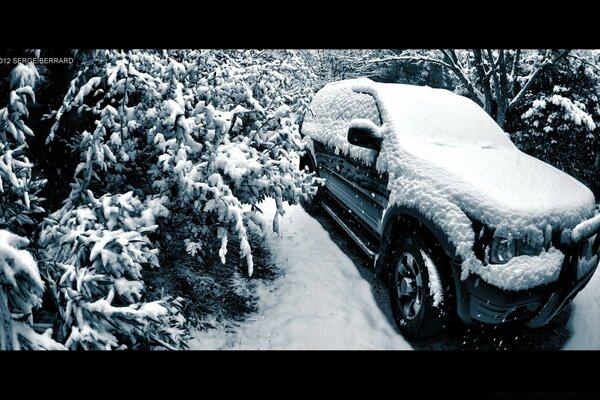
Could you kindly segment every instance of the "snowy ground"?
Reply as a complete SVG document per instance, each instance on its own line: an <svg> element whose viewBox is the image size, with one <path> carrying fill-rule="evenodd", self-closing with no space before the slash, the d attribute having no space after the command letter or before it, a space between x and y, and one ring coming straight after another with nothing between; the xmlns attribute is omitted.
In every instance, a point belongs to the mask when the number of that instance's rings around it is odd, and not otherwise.
<svg viewBox="0 0 600 400"><path fill-rule="evenodd" d="M572 316L569 322L569 328L573 335L563 348L567 350L600 350L600 272L596 272L586 287L577 296L573 301L574 309Z"/></svg>
<svg viewBox="0 0 600 400"><path fill-rule="evenodd" d="M257 290L260 311L237 326L194 333L194 338L189 344L192 349L412 349L411 345L399 334L391 319L386 293L372 285L375 281L365 264L351 247L351 242L341 239L334 226L321 218L320 223L298 206L289 206L285 215L281 220L281 237L268 232L267 241L274 256L274 261L284 274L273 282L259 283ZM546 327L539 330L519 331L493 330L481 331L460 327L444 337L424 343L412 343L417 349L544 349L600 349L600 275L595 275L590 283L574 300L570 315L567 311ZM276 209L273 201L267 201L260 206L269 221Z"/></svg>
<svg viewBox="0 0 600 400"><path fill-rule="evenodd" d="M395 328L381 310L374 297L369 283L362 277L352 261L331 239L322 226L299 206L290 206L281 221L281 237L270 232L266 235L276 264L284 274L273 282L258 285L260 312L229 332L216 329L198 333L189 346L193 349L411 349L410 345L398 334ZM269 200L260 206L269 221L274 214L275 208L274 201Z"/></svg>

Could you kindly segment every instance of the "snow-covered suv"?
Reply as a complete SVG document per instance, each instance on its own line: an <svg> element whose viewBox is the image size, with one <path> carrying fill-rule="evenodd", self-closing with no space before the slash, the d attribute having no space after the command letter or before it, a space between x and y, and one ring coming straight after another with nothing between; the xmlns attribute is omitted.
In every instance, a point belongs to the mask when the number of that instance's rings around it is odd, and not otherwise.
<svg viewBox="0 0 600 400"><path fill-rule="evenodd" d="M456 314L465 323L481 322L495 324L518 320L531 327L543 326L563 309L588 282L598 265L600 216L594 217L594 197L591 191L577 180L553 167L518 150L503 130L473 101L445 90L407 85L375 83L367 78L329 83L316 94L304 119L301 131L307 137L309 151L302 157L301 166L315 172L326 181L311 202L304 201L305 209L322 206L374 261L376 272L389 278L391 300L395 318L403 334L415 338L433 336Z"/></svg>

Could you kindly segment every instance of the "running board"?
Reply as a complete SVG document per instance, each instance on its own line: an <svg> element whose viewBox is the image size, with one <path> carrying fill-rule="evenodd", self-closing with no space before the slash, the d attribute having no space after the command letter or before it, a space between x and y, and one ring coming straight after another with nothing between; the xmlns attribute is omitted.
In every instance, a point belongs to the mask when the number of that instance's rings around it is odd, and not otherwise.
<svg viewBox="0 0 600 400"><path fill-rule="evenodd" d="M375 259L377 254L368 247L366 243L358 236L357 236L347 224L330 208L330 206L323 202L321 205L323 208L343 229L359 246L366 254L370 259Z"/></svg>

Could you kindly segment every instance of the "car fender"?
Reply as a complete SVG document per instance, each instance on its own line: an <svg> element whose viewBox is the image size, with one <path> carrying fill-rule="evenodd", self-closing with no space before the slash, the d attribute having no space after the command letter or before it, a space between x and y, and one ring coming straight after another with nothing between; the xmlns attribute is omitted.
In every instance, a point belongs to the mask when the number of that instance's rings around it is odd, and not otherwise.
<svg viewBox="0 0 600 400"><path fill-rule="evenodd" d="M380 251L375 263L375 268L377 273L383 272L385 265L384 259L391 241L387 239L392 235L392 230L395 226L394 222L407 217L418 222L431 233L433 237L441 246L450 259L456 258L456 247L451 241L448 233L428 218L421 212L417 209L410 207L399 205L395 205L387 209L382 219L382 226Z"/></svg>

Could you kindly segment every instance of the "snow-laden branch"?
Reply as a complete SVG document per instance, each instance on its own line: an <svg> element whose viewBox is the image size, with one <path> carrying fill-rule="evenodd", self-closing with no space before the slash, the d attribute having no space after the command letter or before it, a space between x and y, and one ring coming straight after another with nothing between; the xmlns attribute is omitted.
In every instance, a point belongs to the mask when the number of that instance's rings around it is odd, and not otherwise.
<svg viewBox="0 0 600 400"><path fill-rule="evenodd" d="M517 49L511 66L506 65L507 60L504 50L500 51L496 58L490 50L472 50L476 60L475 69L480 76L477 80L479 86L474 83L469 75L467 68L461 63L456 51L449 49L440 49L441 58L423 55L390 56L369 60L368 63L383 63L396 61L417 63L424 62L440 65L452 71L467 90L471 98L489 112L491 111L492 87L494 90L493 101L506 104L502 109L508 111L515 107L523 98L544 70L568 56L571 50L564 50L552 59L548 58L541 65L525 78L525 84L513 97L512 94L521 57L521 51ZM500 115L500 119L505 117Z"/></svg>
<svg viewBox="0 0 600 400"><path fill-rule="evenodd" d="M533 72L529 76L526 83L512 100L508 103L508 110L512 109L523 98L525 94L531 87L536 80L545 69L563 59L570 53L571 49L568 49L563 51L552 60L547 59Z"/></svg>

